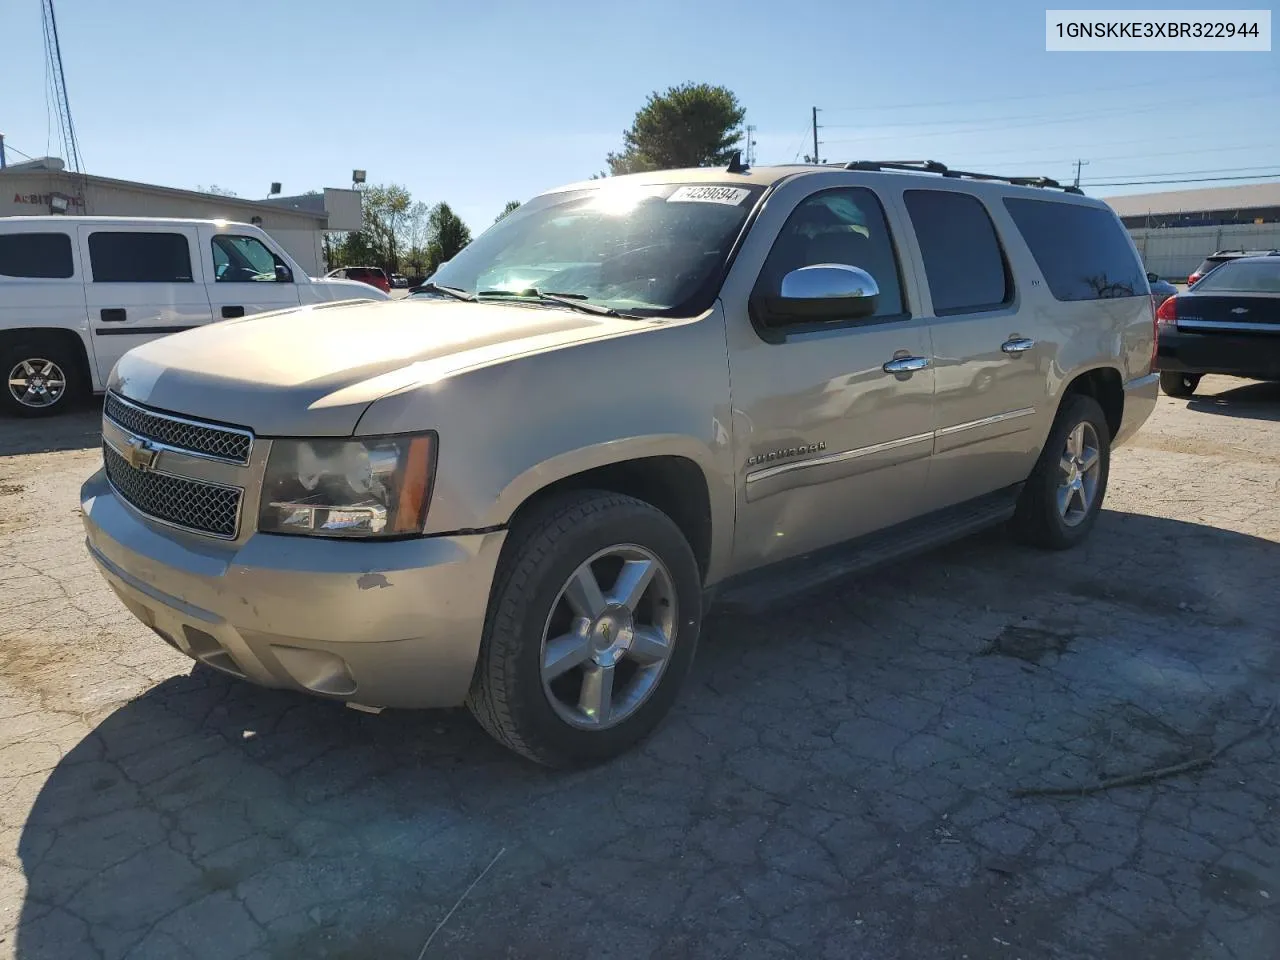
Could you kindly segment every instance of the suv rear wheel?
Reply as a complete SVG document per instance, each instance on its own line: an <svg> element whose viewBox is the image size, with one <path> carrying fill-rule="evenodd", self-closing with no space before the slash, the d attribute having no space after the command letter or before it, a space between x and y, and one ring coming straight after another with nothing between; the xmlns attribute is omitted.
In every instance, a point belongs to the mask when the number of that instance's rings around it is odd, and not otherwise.
<svg viewBox="0 0 1280 960"><path fill-rule="evenodd" d="M602 761L619 754L649 734L670 709L692 662L701 622L701 581L692 550L674 522L650 504L612 492L586 491L552 499L516 524L496 576L468 707L494 738L534 761L551 766L570 766Z"/></svg>
<svg viewBox="0 0 1280 960"><path fill-rule="evenodd" d="M1160 372L1160 388L1166 395L1176 398L1188 398L1193 395L1201 379L1199 375L1168 371Z"/></svg>
<svg viewBox="0 0 1280 960"><path fill-rule="evenodd" d="M59 344L39 341L17 344L0 350L0 372L5 378L0 394L0 409L19 416L36 417L56 415L72 407L82 391L82 374L77 358Z"/></svg>
<svg viewBox="0 0 1280 960"><path fill-rule="evenodd" d="M1066 549L1074 546L1087 537L1097 519L1105 495L1109 473L1110 433L1104 412L1095 399L1085 394L1071 394L1064 399L1037 464L1021 492L1013 522L1014 531L1024 542L1050 549Z"/></svg>

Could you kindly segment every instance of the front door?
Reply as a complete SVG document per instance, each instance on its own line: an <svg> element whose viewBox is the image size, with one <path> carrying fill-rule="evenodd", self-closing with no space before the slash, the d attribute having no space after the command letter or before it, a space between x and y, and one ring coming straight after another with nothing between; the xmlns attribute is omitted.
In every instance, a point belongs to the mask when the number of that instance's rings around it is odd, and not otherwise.
<svg viewBox="0 0 1280 960"><path fill-rule="evenodd" d="M740 571L780 560L891 525L917 513L924 492L932 441L933 373L928 325L912 317L893 237L881 201L869 187L839 186L797 196L798 185L777 192L753 229L751 239L772 229L773 240L760 267L751 267L749 244L733 270L756 269L755 292L776 294L786 273L804 266L835 263L860 267L871 274L881 290L875 315L861 319L762 329L745 301L726 283L724 297L728 330L738 502L733 568ZM915 369L886 371L885 363L906 358Z"/></svg>
<svg viewBox="0 0 1280 960"><path fill-rule="evenodd" d="M929 294L936 380L935 408L935 449L929 477L929 507L936 510L1024 481L1035 464L1045 414L1047 363L1053 355L1053 337L1035 311L1022 304L1004 248L985 204L972 193L942 189L907 189L901 197L913 230L918 262Z"/></svg>
<svg viewBox="0 0 1280 960"><path fill-rule="evenodd" d="M93 223L79 226L79 241L83 263L89 266L85 288L89 324L93 338L95 362L100 380L105 383L116 362L130 349L153 339L207 323L212 316L198 259L194 255L198 235L194 226L104 225Z"/></svg>
<svg viewBox="0 0 1280 960"><path fill-rule="evenodd" d="M202 258L208 278L208 293L215 320L229 319L300 305L298 287L287 265L258 238L234 233L233 229L223 232L202 226L200 230Z"/></svg>

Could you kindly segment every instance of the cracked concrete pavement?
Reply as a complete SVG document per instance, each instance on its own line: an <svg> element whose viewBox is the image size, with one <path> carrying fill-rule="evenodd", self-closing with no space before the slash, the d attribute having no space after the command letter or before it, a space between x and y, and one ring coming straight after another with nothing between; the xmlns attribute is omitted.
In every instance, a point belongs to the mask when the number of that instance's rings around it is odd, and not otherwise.
<svg viewBox="0 0 1280 960"><path fill-rule="evenodd" d="M1280 387L1209 378L1191 403L1166 398L1132 446L1116 453L1106 511L1086 548L1057 555L1025 550L996 531L758 615L713 614L692 677L673 716L643 748L603 768L568 774L537 770L489 741L463 711L368 716L295 694L257 689L192 665L136 623L97 575L84 552L75 493L97 464L95 411L41 424L0 420L0 959L391 957L1074 958L1276 960L1280 943L1280 717L1199 772L1086 797L1013 799L1011 788L1083 783L1196 757L1255 727L1280 692Z"/></svg>

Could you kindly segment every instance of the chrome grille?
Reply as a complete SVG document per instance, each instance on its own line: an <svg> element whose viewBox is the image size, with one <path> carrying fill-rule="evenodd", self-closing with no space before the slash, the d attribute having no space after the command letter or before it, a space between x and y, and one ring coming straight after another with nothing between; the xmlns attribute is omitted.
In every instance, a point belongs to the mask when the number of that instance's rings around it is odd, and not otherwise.
<svg viewBox="0 0 1280 960"><path fill-rule="evenodd" d="M231 539L236 536L242 495L241 490L134 468L109 444L103 443L103 451L106 474L119 495L144 514L164 522L200 533Z"/></svg>
<svg viewBox="0 0 1280 960"><path fill-rule="evenodd" d="M252 436L249 432L200 423L169 415L146 410L109 393L104 404L104 415L129 432L186 451L240 464L247 464L252 444Z"/></svg>

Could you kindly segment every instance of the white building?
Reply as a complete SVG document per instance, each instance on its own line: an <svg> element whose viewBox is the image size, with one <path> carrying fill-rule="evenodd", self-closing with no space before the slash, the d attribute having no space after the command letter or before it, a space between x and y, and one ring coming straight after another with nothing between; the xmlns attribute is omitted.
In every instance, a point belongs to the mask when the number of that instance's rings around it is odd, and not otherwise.
<svg viewBox="0 0 1280 960"><path fill-rule="evenodd" d="M223 219L254 223L269 233L310 275L319 276L327 270L323 239L325 233L358 230L361 225L361 196L356 190L325 188L322 194L257 201L69 172L58 158L44 158L0 168L0 216L66 214Z"/></svg>
<svg viewBox="0 0 1280 960"><path fill-rule="evenodd" d="M1104 198L1122 219L1144 259L1147 269L1173 280L1182 279L1199 266L1205 257L1219 250L1261 250L1280 249L1280 183L1271 182L1132 195Z"/></svg>

